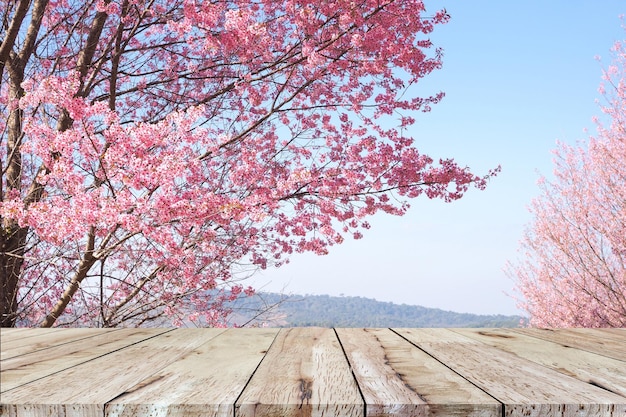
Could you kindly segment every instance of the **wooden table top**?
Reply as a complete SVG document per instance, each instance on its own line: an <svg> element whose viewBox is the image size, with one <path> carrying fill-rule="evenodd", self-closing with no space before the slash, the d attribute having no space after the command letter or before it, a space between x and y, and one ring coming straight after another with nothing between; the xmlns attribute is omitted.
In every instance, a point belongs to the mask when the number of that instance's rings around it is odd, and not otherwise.
<svg viewBox="0 0 626 417"><path fill-rule="evenodd" d="M170 329L80 329L1 329L0 386L0 416L155 416L260 417L381 417L385 416L440 417L626 417L626 329L354 329L344 328Z"/></svg>

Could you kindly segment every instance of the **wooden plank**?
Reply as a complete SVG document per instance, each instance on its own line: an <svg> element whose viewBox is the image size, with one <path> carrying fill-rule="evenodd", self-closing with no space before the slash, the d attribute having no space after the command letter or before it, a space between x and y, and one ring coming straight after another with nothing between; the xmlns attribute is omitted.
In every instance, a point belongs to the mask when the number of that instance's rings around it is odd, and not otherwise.
<svg viewBox="0 0 626 417"><path fill-rule="evenodd" d="M447 329L394 329L401 335L500 401L504 404L504 414L508 417L538 416L545 417L597 417L601 416L613 417L626 415L626 398L545 367L483 343L466 337Z"/></svg>
<svg viewBox="0 0 626 417"><path fill-rule="evenodd" d="M161 417L174 416L233 417L235 401L252 375L278 333L278 329L231 329L194 349L177 361L172 363L135 385L106 405L106 415L122 417L157 415Z"/></svg>
<svg viewBox="0 0 626 417"><path fill-rule="evenodd" d="M611 329L607 328L572 328L567 330L574 334L578 334L583 338L594 340L595 339L610 343L612 342L623 348L622 350L626 353L626 329L619 329L615 328Z"/></svg>
<svg viewBox="0 0 626 417"><path fill-rule="evenodd" d="M505 329L453 329L453 331L520 357L550 368L556 371L576 378L584 382L601 387L607 390L626 397L626 367L622 361L577 349L567 348L559 344L542 340Z"/></svg>
<svg viewBox="0 0 626 417"><path fill-rule="evenodd" d="M275 417L279 416L300 417L320 417L325 416L362 417L364 413L363 402L345 356L333 330L318 328L292 328L282 329L236 404L234 417Z"/></svg>
<svg viewBox="0 0 626 417"><path fill-rule="evenodd" d="M45 407L46 411L42 411L42 406L39 404L24 404L20 405L19 410L12 406L5 404L3 399L3 403L0 404L0 416L3 417L83 417L103 417L102 413L91 407L85 407L81 405L69 404L50 404Z"/></svg>
<svg viewBox="0 0 626 417"><path fill-rule="evenodd" d="M564 331L571 336L585 340L594 341L601 341L606 344L607 343L612 344L616 343L622 346L626 343L626 333L621 334L613 330L623 330L621 329L591 328L570 328L566 329L557 329L558 333Z"/></svg>
<svg viewBox="0 0 626 417"><path fill-rule="evenodd" d="M49 415L60 416L103 416L105 404L141 382L147 380L159 370L176 361L199 346L223 332L223 329L176 329L70 368L8 391L2 394L3 415L17 415L24 417Z"/></svg>
<svg viewBox="0 0 626 417"><path fill-rule="evenodd" d="M91 360L171 330L167 329L130 329L113 330L101 329L93 336L80 339L4 360L1 362L0 381L0 390L4 392L20 386Z"/></svg>
<svg viewBox="0 0 626 417"><path fill-rule="evenodd" d="M501 404L493 398L430 356L388 329L335 329L338 335L366 403L366 417L398 416L497 417L502 416Z"/></svg>
<svg viewBox="0 0 626 417"><path fill-rule="evenodd" d="M0 336L0 346L7 342L20 339L36 336L46 333L50 333L55 331L59 329L53 328L0 328L1 331Z"/></svg>
<svg viewBox="0 0 626 417"><path fill-rule="evenodd" d="M4 335L5 333L8 334L8 333L17 334L26 330L30 328L22 327L0 327L0 336Z"/></svg>
<svg viewBox="0 0 626 417"><path fill-rule="evenodd" d="M486 416L529 417L626 417L625 371L624 361L616 358L624 348L625 329L566 329L550 330L528 329L396 329L397 334L387 329L307 329L281 329L265 357L263 352L277 333L276 329L232 329L223 333L217 329L150 329L98 330L99 335L75 339L58 336L64 329L7 329L2 331L2 352L6 343L22 339L14 348L28 346L18 334L44 346L25 348L27 352L1 362L1 416L93 416L146 415L244 417L339 416L389 417ZM366 401L364 406L355 377ZM52 340L40 336L47 332Z"/></svg>
<svg viewBox="0 0 626 417"><path fill-rule="evenodd" d="M25 335L29 333L27 332L33 329L31 328L21 327L11 328L5 327L1 327L0 330L0 337L6 336L9 337L13 337L17 338L20 334Z"/></svg>
<svg viewBox="0 0 626 417"><path fill-rule="evenodd" d="M576 329L574 330L583 331L590 330L595 333L595 332L599 333L598 336L601 339L606 339L610 338L613 340L615 340L618 345L624 348L621 350L626 350L626 333L626 327L624 328L614 328L580 329Z"/></svg>
<svg viewBox="0 0 626 417"><path fill-rule="evenodd" d="M102 333L102 329L90 328L56 328L52 331L38 332L31 337L10 340L2 344L0 355L0 360L3 360L55 346L60 345L81 339L90 337ZM110 329L110 331L115 331L118 329Z"/></svg>
<svg viewBox="0 0 626 417"><path fill-rule="evenodd" d="M583 332L572 329L534 329L520 328L518 329L511 329L517 332L557 343L567 347L572 347L610 357L619 360L626 361L626 339L617 341L606 337L592 337L590 332Z"/></svg>
<svg viewBox="0 0 626 417"><path fill-rule="evenodd" d="M599 330L603 332L607 332L612 334L617 335L621 338L626 338L626 328L603 328L601 329L596 329L594 330Z"/></svg>

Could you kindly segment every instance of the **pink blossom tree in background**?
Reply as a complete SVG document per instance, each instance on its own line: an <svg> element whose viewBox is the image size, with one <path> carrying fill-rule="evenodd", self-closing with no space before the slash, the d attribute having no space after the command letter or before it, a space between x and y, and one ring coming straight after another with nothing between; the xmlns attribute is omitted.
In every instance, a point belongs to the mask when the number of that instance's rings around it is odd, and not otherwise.
<svg viewBox="0 0 626 417"><path fill-rule="evenodd" d="M615 62L605 73L600 92L608 101L602 108L610 121L608 128L597 120L598 134L579 147L571 147L561 143L555 153L554 181L548 182L542 178L540 182L541 196L534 200L531 207L534 220L522 243L522 251L525 257L521 264L508 270L518 279L517 287L523 298L519 306L530 314L530 325L541 327L626 327L626 53L622 41L614 45Z"/></svg>
<svg viewBox="0 0 626 417"><path fill-rule="evenodd" d="M449 19L445 11L427 13L420 0L228 0L0 0L2 24L0 53L2 161L0 287L3 325L82 325L97 326L140 325L163 316L175 321L201 319L208 325L223 325L229 314L225 301L254 292L240 281L256 269L282 265L293 253L310 252L322 254L349 235L359 238L370 216L380 211L401 216L409 206L405 200L423 195L448 201L459 199L471 184L481 189L494 171L479 177L449 159L436 162L416 150L413 139L403 134L414 122L415 111L428 111L444 94L418 98L411 87L441 64L441 51L432 47L427 34Z"/></svg>

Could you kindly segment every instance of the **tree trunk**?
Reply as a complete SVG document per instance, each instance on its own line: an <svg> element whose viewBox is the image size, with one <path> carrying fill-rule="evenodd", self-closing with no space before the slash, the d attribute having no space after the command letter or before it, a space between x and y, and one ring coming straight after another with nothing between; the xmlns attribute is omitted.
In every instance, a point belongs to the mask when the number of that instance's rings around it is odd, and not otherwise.
<svg viewBox="0 0 626 417"><path fill-rule="evenodd" d="M5 220L2 232L0 236L0 243L2 252L0 254L0 307L1 318L0 327L15 327L16 323L18 303L17 302L18 284L23 261L24 247L27 231L25 228L21 228L14 222Z"/></svg>
<svg viewBox="0 0 626 417"><path fill-rule="evenodd" d="M27 228L20 227L14 219L2 218L0 236L0 318L2 327L15 327L18 309L18 302L19 280L24 260L25 243L28 232ZM24 77L27 62L34 52L37 35L49 0L38 0L32 3L31 19L23 41L22 47L19 52L14 52L15 42L31 1L21 0L11 23L9 32L2 42L0 49L1 71L7 69L10 83L9 92L11 99L19 99L25 94L21 87ZM7 196L6 193L17 192L22 193L22 161L20 148L23 136L22 125L22 110L18 108L12 110L7 121L7 156L5 176L6 189L0 189L0 199L4 200ZM27 194L24 202L25 206L37 200L41 197L41 186L34 181Z"/></svg>

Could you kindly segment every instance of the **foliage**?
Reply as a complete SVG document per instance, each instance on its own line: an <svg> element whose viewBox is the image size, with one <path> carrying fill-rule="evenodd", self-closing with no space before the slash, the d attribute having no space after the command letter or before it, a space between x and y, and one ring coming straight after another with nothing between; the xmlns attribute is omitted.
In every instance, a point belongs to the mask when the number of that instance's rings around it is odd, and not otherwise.
<svg viewBox="0 0 626 417"><path fill-rule="evenodd" d="M279 294L261 292L252 297L235 301L238 318L242 323L254 317L254 312L261 310L267 306L275 306L264 314L256 318L253 322L272 326L297 327L315 326L328 327L518 327L522 317L499 315L481 315L466 313L461 313L426 307L378 301L370 298L347 296L336 297L325 295L284 296Z"/></svg>
<svg viewBox="0 0 626 417"><path fill-rule="evenodd" d="M294 253L309 251L322 254L349 234L357 238L369 226L365 218L379 211L399 215L407 210L406 199L422 195L451 201L461 197L471 184L483 189L490 174L480 178L451 160L436 161L418 152L411 138L402 133L414 123L414 111L427 111L444 96L416 97L411 86L441 65L442 50L433 49L427 34L450 17L443 11L427 14L420 0L305 1L299 0L172 0L2 0L1 80L2 183L0 213L2 220L0 271L3 327L21 324L114 326L141 324L163 314L182 320L182 304L202 306L203 321L220 326L229 312L223 303L251 290L237 281L256 269L282 265ZM205 293L214 294L207 308Z"/></svg>
<svg viewBox="0 0 626 417"><path fill-rule="evenodd" d="M556 151L554 182L549 182L542 178L540 184L542 195L533 202L531 209L535 219L521 245L526 257L520 265L510 269L518 280L517 286L523 298L519 305L530 314L530 325L544 327L626 327L626 52L622 43L618 41L613 49L617 60L605 73L600 91L607 99L607 103L602 109L611 121L608 128L597 120L598 134L579 147L571 147L561 143Z"/></svg>

